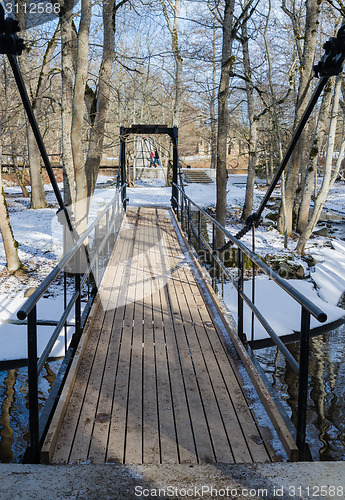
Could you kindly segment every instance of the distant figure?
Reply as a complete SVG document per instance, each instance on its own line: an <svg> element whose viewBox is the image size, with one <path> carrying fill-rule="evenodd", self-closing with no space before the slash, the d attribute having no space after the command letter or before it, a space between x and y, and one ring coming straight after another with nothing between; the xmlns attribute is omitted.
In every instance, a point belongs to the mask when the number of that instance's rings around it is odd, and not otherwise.
<svg viewBox="0 0 345 500"><path fill-rule="evenodd" d="M157 163L161 168L161 164L159 158L159 154L156 148L155 147L154 153L155 157L154 164L155 168Z"/></svg>
<svg viewBox="0 0 345 500"><path fill-rule="evenodd" d="M152 150L151 149L150 156L150 167L155 166L156 159L155 158L155 152Z"/></svg>

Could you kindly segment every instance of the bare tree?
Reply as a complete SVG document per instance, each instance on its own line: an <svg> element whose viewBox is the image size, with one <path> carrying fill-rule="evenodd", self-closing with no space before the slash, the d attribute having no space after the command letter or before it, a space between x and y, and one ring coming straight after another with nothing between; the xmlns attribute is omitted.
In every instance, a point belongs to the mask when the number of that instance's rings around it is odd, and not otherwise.
<svg viewBox="0 0 345 500"><path fill-rule="evenodd" d="M309 152L309 158L304 181L298 219L298 230L301 234L306 227L309 219L309 213L312 194L317 173L317 168L325 137L329 128L330 122L331 107L334 87L335 83L335 77L331 77L324 90L322 102L319 112L317 126L312 145Z"/></svg>
<svg viewBox="0 0 345 500"><path fill-rule="evenodd" d="M183 103L183 82L182 78L183 60L179 44L179 32L180 10L180 0L160 0L163 8L164 15L171 37L171 45L175 63L174 82L174 89L173 112L172 122L173 126L179 126L181 119ZM172 13L172 19L170 19L167 3Z"/></svg>
<svg viewBox="0 0 345 500"><path fill-rule="evenodd" d="M305 246L314 229L314 228L318 221L328 194L330 189L337 178L345 151L345 140L344 131L345 133L344 120L343 125L342 141L336 167L333 172L332 165L336 132L339 115L339 104L343 75L338 75L336 81L334 91L330 125L329 129L326 152L326 157L324 173L321 187L316 197L312 214L308 223L300 236L296 249L297 253L304 254Z"/></svg>
<svg viewBox="0 0 345 500"><path fill-rule="evenodd" d="M23 267L21 262L18 256L18 250L17 252L18 244L14 237L12 229L10 222L6 200L2 182L2 145L0 142L0 229L4 246L6 256L7 266L10 271L16 271ZM1 127L0 129L0 138L1 136Z"/></svg>
<svg viewBox="0 0 345 500"><path fill-rule="evenodd" d="M232 71L233 66L232 47L235 36L233 23L234 19L235 0L225 0L224 12L222 21L223 33L220 80L218 92L218 121L217 144L217 163L216 180L217 190L216 213L216 220L225 226L226 219L226 210L227 206L226 199L227 190L226 190L228 174L226 161L227 155L228 121L228 100L230 76ZM217 231L217 245L218 247L224 244L224 236L222 232Z"/></svg>
<svg viewBox="0 0 345 500"><path fill-rule="evenodd" d="M253 196L254 190L255 172L257 161L258 118L255 113L254 94L254 89L252 80L250 54L249 53L249 42L247 26L247 20L245 19L242 24L241 33L241 41L243 49L243 62L247 101L249 129L248 152L248 170L245 200L242 215L242 219L245 220L249 217L253 209ZM246 0L246 4L248 4L248 0Z"/></svg>
<svg viewBox="0 0 345 500"><path fill-rule="evenodd" d="M318 30L318 22L320 11L320 5L323 0L306 0L306 18L303 36L303 55L301 56L300 73L300 78L295 116L295 125L299 122L307 106L309 98L309 92L312 74L315 52ZM285 206L286 210L284 214L281 207L280 222L284 221L286 231L288 236L292 236L293 226L293 212L296 192L300 177L301 165L304 160L305 148L305 134L302 134L292 157L286 179L285 200ZM294 12L288 9L284 0L283 5L284 10L290 17L292 21L294 31L297 32L296 19ZM281 224L280 230L283 229Z"/></svg>

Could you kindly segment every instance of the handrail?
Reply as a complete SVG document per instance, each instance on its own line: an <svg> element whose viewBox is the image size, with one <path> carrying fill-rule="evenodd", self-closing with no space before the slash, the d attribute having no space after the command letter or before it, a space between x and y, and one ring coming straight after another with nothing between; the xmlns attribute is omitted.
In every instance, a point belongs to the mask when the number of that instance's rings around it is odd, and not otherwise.
<svg viewBox="0 0 345 500"><path fill-rule="evenodd" d="M101 278L99 274L100 268L104 271L115 243L124 214L125 204L123 197L126 187L126 183L121 186L117 185L115 189L115 194L113 198L68 251L47 277L43 281L21 307L17 314L19 320L27 319L28 353L29 418L30 443L24 459L32 463L39 463L41 446L44 437L63 384L65 380L74 354ZM40 323L37 317L37 305L39 301L62 271L64 275L64 309L57 323L40 356L37 352L37 327ZM40 416L38 394L38 378L60 334L65 326L65 357ZM68 318L74 308L75 317L74 332L68 348L67 333ZM67 304L67 274L74 277L74 290ZM87 264L83 270L79 269L81 254L84 247L87 258ZM94 244L91 254L85 243L90 236L94 231ZM83 291L87 292L87 303L82 314L81 297ZM76 263L76 267L73 272L68 265L74 259Z"/></svg>
<svg viewBox="0 0 345 500"><path fill-rule="evenodd" d="M261 259L247 248L241 241L237 239L225 228L216 220L195 203L178 185L174 185L184 196L194 206L207 218L222 231L227 238L231 240L234 245L240 248L242 252L252 260L258 268L259 268L291 296L299 303L305 307L319 322L325 322L327 319L327 315L317 306L311 301L265 264Z"/></svg>
<svg viewBox="0 0 345 500"><path fill-rule="evenodd" d="M172 196L172 206L181 224L183 230L190 241L192 232L196 238L199 251L202 244L211 257L212 273L212 286L216 291L217 287L216 280L217 270L227 277L237 290L238 305L237 310L238 317L237 330L239 338L246 344L247 341L243 326L244 318L244 301L252 311L252 342L254 339L254 317L256 317L284 356L294 372L298 374L298 398L297 411L296 442L299 452L299 460L311 459L309 448L306 442L306 423L308 388L308 377L310 326L311 315L315 317L319 322L327 321L327 315L316 305L265 264L254 252L250 250L209 214L195 203L178 184L172 183L178 198ZM255 266L261 270L301 306L301 326L299 362L295 359L256 306L254 302L255 276ZM238 250L238 275L237 282L218 255L216 248L216 230L221 231ZM244 254L249 258L253 266L253 276L252 299L244 293ZM212 224L212 243L207 242L201 233L201 214ZM197 224L193 222L191 215L192 204L196 209L198 216Z"/></svg>

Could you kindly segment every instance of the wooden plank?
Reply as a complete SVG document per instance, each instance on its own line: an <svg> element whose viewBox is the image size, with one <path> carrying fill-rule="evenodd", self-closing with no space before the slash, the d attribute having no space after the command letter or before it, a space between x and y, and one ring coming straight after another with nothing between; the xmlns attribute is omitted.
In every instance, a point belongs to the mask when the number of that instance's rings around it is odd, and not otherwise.
<svg viewBox="0 0 345 500"><path fill-rule="evenodd" d="M216 389L221 388L217 393L217 397L230 440L232 449L236 462L247 463L249 457L254 462L270 462L270 456L264 444L263 437L248 406L237 371L230 359L221 340L221 333L212 322L204 301L203 306L199 306L197 299L200 290L196 282L189 280L190 294L191 299L189 303L197 321L201 321L207 337L201 334L198 339L203 342L202 349L212 350L214 363L208 367ZM184 268L185 275L190 275L192 270Z"/></svg>
<svg viewBox="0 0 345 500"><path fill-rule="evenodd" d="M249 355L231 324L224 306L215 293L206 275L201 266L191 251L188 252L193 261L196 269L219 315L219 317L229 336L246 370L275 429L290 460L294 461L298 461L298 449L293 439L273 401L267 389L261 379ZM180 237L182 238L188 249L188 245L181 230L179 223L176 218L175 214L171 211L171 215L177 228L178 228Z"/></svg>
<svg viewBox="0 0 345 500"><path fill-rule="evenodd" d="M195 325L195 329L197 337L209 375L213 391L224 423L230 446L236 462L247 463L253 461L253 457L249 450L249 440L253 443L252 447L260 461L269 461L269 456L262 442L262 436L260 435L256 426L252 425L250 429L251 433L245 436L242 431L239 421L243 422L248 419L248 424L253 422L253 416L248 412L244 411L247 407L247 403L243 396L238 408L239 414L237 415L233 406L232 400L229 396L229 388L233 395L240 392L240 387L236 378L232 376L233 370L225 354L223 346L219 344L219 340L216 331L207 325L212 322L204 303L200 304L200 296L197 304L196 301L196 296L193 292L192 283L193 283L191 270L185 267L181 269L182 277L189 286L189 294L188 289L184 289L185 294L189 296L188 304L192 320ZM226 385L224 381L223 372L227 379L231 385ZM226 457L218 456L218 461L226 461ZM201 318L201 311L203 312L205 318ZM220 363L222 363L222 371L220 368ZM213 345L210 340L212 338Z"/></svg>
<svg viewBox="0 0 345 500"><path fill-rule="evenodd" d="M213 382L204 358L210 358L213 354L208 350L203 354L196 332L197 326L191 313L189 307L189 301L186 295L186 288L189 283L185 281L186 276L179 268L172 274L175 278L174 282L180 309L183 321L186 326L185 330L196 376L199 391L202 402L204 408L215 455L215 460L219 462L233 463L234 459L222 417L219 407L218 402L213 386ZM170 234L168 237L172 246L178 245L178 241ZM209 360L209 365L212 367L214 359ZM227 393L219 391L219 396ZM251 456L247 453L249 462ZM201 328L198 333L201 334Z"/></svg>
<svg viewBox="0 0 345 500"><path fill-rule="evenodd" d="M67 463L69 460L70 452L78 424L80 412L82 407L87 387L88 380L93 363L98 342L106 312L107 304L107 298L110 299L110 292L107 296L103 295L103 300L100 299L100 303L94 321L88 342L81 362L78 371L69 403L61 427L54 452L51 459L52 463ZM105 287L111 288L109 282L114 278L111 272L105 276L104 283ZM120 236L116 246L120 252L123 248L124 240ZM110 266L113 265L116 253L114 251ZM104 308L102 302L105 304Z"/></svg>
<svg viewBox="0 0 345 500"><path fill-rule="evenodd" d="M109 437L107 453L107 462L116 462L123 463L125 454L126 425L127 417L127 411L128 393L130 370L130 360L133 331L134 311L134 305L133 301L129 301L129 287L132 291L136 281L137 269L132 266L132 258L128 262L127 280L123 288L126 289L123 293L127 293L126 302L124 306L125 310L122 329L123 329L121 341L115 387L113 399L112 416L109 433ZM131 256L135 256L134 235L131 243L132 247ZM136 217L136 227L138 221Z"/></svg>
<svg viewBox="0 0 345 500"><path fill-rule="evenodd" d="M149 214L149 210L144 211L145 216L143 220L144 226L145 239L144 266L147 272L145 275L145 294L143 302L144 312L144 334L143 367L143 463L161 463L160 451L159 430L157 399L157 377L156 372L154 332L152 295L153 289L152 276L150 270L150 248L153 244L152 231L152 220Z"/></svg>
<svg viewBox="0 0 345 500"><path fill-rule="evenodd" d="M162 309L160 293L164 283L163 279L162 250L159 239L158 226L160 222L155 216L152 227L154 245L150 248L150 258L152 270L152 279L153 289L152 293L154 333L156 356L157 390L159 426L161 453L161 459L162 463L179 463L177 444L177 439L175 429L175 421L167 357L165 333L162 315Z"/></svg>
<svg viewBox="0 0 345 500"><path fill-rule="evenodd" d="M128 260L132 252L130 240L126 238L126 245L121 254L121 265L117 261L117 271L112 290L111 305L113 321L103 325L103 328L110 329L111 334L108 351L106 356L104 374L100 391L100 395L95 419L93 428L91 444L88 455L88 459L93 463L105 463L107 454L109 430L112 417L112 405L118 365L119 352L122 336L122 328L125 310L124 305L126 298L126 283L128 279ZM132 224L135 223L132 217Z"/></svg>
<svg viewBox="0 0 345 500"><path fill-rule="evenodd" d="M125 457L123 462L128 463L142 464L143 459L143 439L142 435L143 431L142 424L143 417L142 398L143 333L143 299L144 287L143 272L144 266L143 262L144 234L141 217L141 211L139 208L138 213L138 227L136 232L135 247L135 264L137 271L137 278L135 288L134 321L133 328L133 338L130 365L130 372L128 394L128 401L126 431Z"/></svg>
<svg viewBox="0 0 345 500"><path fill-rule="evenodd" d="M98 412L97 408L104 372L104 366L111 336L111 327L114 316L114 310L106 311L106 317L110 320L103 322L100 336L92 367L88 381L87 388L81 411L77 428L70 455L69 462L83 462L88 459L89 449L91 441L94 424ZM125 276L119 279L123 279L124 287L126 287L127 276L125 272ZM132 235L133 230L126 231L127 236L129 231ZM129 245L128 240L123 243ZM131 254L131 248L128 253ZM121 268L119 268L121 274Z"/></svg>
<svg viewBox="0 0 345 500"><path fill-rule="evenodd" d="M172 278L169 279L167 288L170 301L176 341L178 347L185 385L187 398L189 406L192 424L195 430L194 435L198 461L207 463L215 461L215 457L207 420L202 400L200 396L200 390L194 365L187 339L186 326L183 319L178 298L179 291L174 275L174 267L179 264L179 260L176 254L176 247L172 246L168 233L165 233L169 247L169 267L172 272Z"/></svg>
<svg viewBox="0 0 345 500"><path fill-rule="evenodd" d="M160 295L162 310L162 316L165 334L168 364L174 413L179 461L181 463L197 463L197 456L195 446L195 440L186 393L186 389L181 366L181 362L176 340L172 315L169 300L167 285L166 284L160 288ZM170 264L166 262L169 249L166 240L164 232L159 224L160 248L160 253L162 257L162 266L164 275L168 275L169 269L166 267ZM160 218L163 216L158 211ZM195 432L200 432L197 428Z"/></svg>

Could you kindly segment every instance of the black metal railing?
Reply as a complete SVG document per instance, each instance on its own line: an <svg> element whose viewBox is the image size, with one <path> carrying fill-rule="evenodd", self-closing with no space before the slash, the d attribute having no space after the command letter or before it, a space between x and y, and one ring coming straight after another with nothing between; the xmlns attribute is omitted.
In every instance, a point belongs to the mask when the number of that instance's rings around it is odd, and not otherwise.
<svg viewBox="0 0 345 500"><path fill-rule="evenodd" d="M257 255L238 240L209 214L189 198L181 187L175 184L175 189L179 194L178 199L174 199L173 207L183 230L190 243L192 241L199 259L209 272L214 290L222 294L224 276L237 289L237 332L242 342L246 343L247 339L244 330L244 302L250 308L252 317L251 330L251 342L255 339L254 326L255 317L260 322L274 343L282 353L286 360L298 377L298 398L296 430L296 442L299 452L299 459L304 460L310 458L309 448L306 442L306 421L308 390L308 374L309 352L310 322L311 316L315 317L319 322L327 321L327 315L307 298L284 279L266 265ZM301 306L301 320L299 362L295 359L255 304L255 278L256 270L260 270L272 280ZM221 231L232 244L232 248L236 250L237 254L236 259L237 275L236 278L230 268L226 266L222 258L223 254L216 250L216 231ZM252 295L251 299L244 291L245 270L245 258L251 268L252 278Z"/></svg>
<svg viewBox="0 0 345 500"><path fill-rule="evenodd" d="M17 313L18 320L27 320L28 360L29 431L29 445L24 460L31 463L39 463L41 447L56 404L61 391L93 301L106 268L122 223L124 213L123 194L125 184L121 188L117 185L115 195L82 235L65 254L59 263L36 289ZM60 275L63 274L63 311L42 353L38 357L37 337L39 322L37 318L37 305L39 301L46 293L50 293L58 288ZM43 408L40 408L39 395L39 376L52 351L61 333L64 337L65 355L51 390ZM73 335L69 333L72 323L74 327Z"/></svg>

